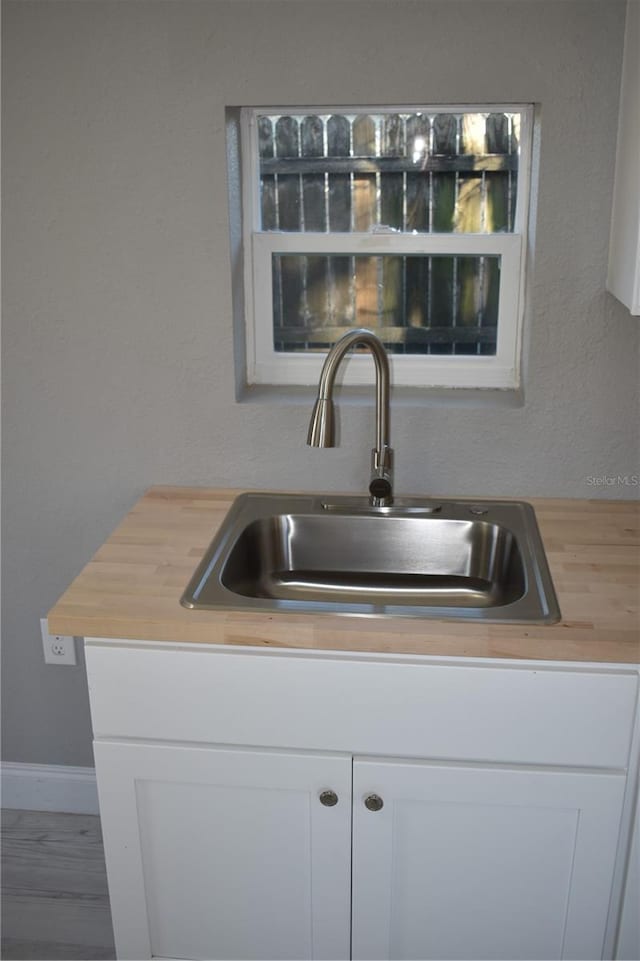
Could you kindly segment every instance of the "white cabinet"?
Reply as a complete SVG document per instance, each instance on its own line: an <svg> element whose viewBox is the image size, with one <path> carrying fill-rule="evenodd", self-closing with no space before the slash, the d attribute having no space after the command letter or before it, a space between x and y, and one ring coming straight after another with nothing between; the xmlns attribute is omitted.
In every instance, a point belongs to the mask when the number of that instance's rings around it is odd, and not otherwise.
<svg viewBox="0 0 640 961"><path fill-rule="evenodd" d="M532 959L611 957L620 913L632 801L628 780L636 772L638 670L527 663L331 654L100 641L87 641L87 660L101 812L116 941L119 958Z"/></svg>
<svg viewBox="0 0 640 961"><path fill-rule="evenodd" d="M610 238L609 268L606 287L636 315L640 315L640 1L628 0L619 115L615 175Z"/></svg>

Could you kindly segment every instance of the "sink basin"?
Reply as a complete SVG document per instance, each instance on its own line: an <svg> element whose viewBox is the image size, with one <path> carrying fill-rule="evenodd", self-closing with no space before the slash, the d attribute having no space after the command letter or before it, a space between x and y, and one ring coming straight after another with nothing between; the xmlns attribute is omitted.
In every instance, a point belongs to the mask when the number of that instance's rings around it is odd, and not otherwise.
<svg viewBox="0 0 640 961"><path fill-rule="evenodd" d="M559 619L559 610L532 506L521 502L414 499L396 502L391 507L370 507L364 498L326 495L243 494L236 500L189 583L180 602L188 608L342 613L365 615L379 614L515 622L553 622Z"/></svg>

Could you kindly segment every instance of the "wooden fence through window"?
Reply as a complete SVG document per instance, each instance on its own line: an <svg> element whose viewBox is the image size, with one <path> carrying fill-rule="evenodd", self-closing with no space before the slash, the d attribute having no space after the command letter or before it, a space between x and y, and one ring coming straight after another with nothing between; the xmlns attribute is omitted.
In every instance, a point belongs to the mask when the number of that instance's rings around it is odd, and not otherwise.
<svg viewBox="0 0 640 961"><path fill-rule="evenodd" d="M415 113L388 114L259 116L258 123L260 170L261 227L263 231L346 233L385 230L414 234L499 233L514 230L518 164L519 114L498 113ZM330 255L309 253L273 255L274 344L277 350L324 350L346 329L357 325L373 328L393 353L495 354L500 273L499 255Z"/></svg>

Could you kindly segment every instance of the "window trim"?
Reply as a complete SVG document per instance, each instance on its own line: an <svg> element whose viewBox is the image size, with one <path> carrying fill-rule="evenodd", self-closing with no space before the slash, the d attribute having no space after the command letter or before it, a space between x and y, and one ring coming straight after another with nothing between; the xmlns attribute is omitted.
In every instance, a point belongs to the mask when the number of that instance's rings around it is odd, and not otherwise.
<svg viewBox="0 0 640 961"><path fill-rule="evenodd" d="M453 254L500 255L501 267L496 355L389 355L393 385L429 388L476 388L517 389L520 385L520 369L532 154L533 108L531 104L479 104L433 105L410 106L254 107L241 108L243 222L246 347L246 376L248 385L316 385L326 354L274 351L273 343L272 253L377 254ZM519 165L514 232L486 234L456 233L399 233L378 229L367 233L345 232L322 233L260 230L260 184L256 118L261 114L334 113L393 113L414 111L449 113L517 112L521 115ZM371 376L369 358L352 354L345 366L344 384L369 384Z"/></svg>

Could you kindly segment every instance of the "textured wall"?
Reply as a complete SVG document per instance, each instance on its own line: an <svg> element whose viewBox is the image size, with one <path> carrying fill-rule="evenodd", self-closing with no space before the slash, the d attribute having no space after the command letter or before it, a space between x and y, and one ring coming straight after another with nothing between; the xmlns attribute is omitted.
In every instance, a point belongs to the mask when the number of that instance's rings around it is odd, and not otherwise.
<svg viewBox="0 0 640 961"><path fill-rule="evenodd" d="M90 725L83 671L44 666L37 622L146 486L156 483L362 490L372 438L372 405L353 403L344 411L340 449L311 451L304 445L309 403L235 403L225 146L225 106L242 104L533 101L540 105L539 186L527 322L524 406L397 403L391 419L398 492L627 497L638 490L592 487L589 477L638 473L638 323L604 289L625 6L617 0L483 2L388 0L182 0L178 2L39 2L7 0L3 3L4 503L4 759L90 765Z"/></svg>

